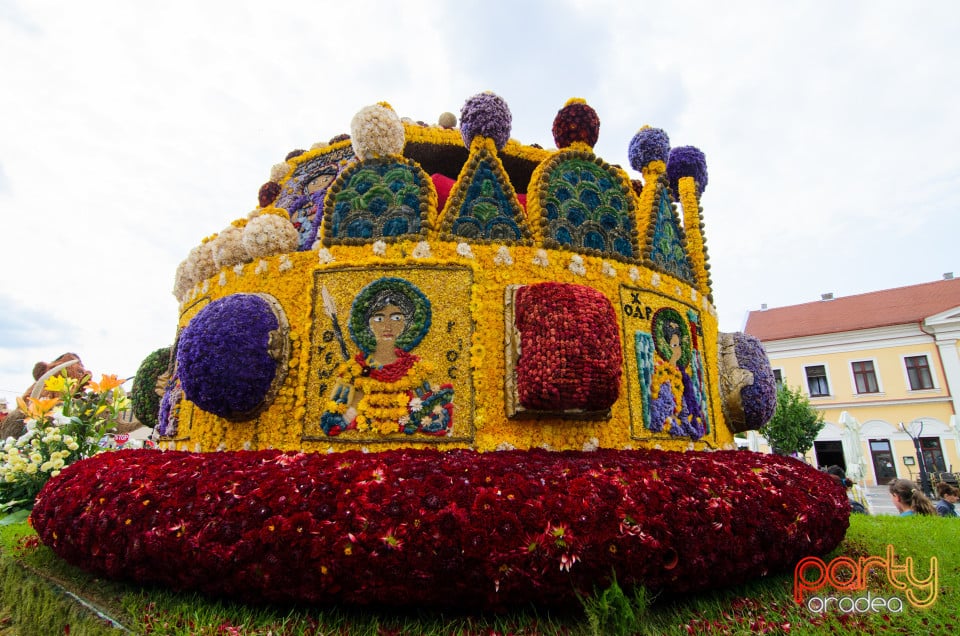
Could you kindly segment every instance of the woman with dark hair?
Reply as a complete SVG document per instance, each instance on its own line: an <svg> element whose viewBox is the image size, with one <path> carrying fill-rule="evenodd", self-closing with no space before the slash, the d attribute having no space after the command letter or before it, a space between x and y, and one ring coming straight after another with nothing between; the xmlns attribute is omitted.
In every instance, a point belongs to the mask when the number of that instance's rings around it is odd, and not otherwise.
<svg viewBox="0 0 960 636"><path fill-rule="evenodd" d="M843 468L838 465L832 465L825 470L838 484L843 486L847 491L848 500L851 508L852 513L869 514L865 506L860 502L854 499L850 491L855 483L847 477Z"/></svg>
<svg viewBox="0 0 960 636"><path fill-rule="evenodd" d="M349 321L350 335L361 351L337 369L337 379L321 419L321 427L325 434L333 436L348 430L356 430L382 436L397 433L443 436L451 433L453 417L453 385L445 384L434 390L427 379L433 366L409 351L420 342L430 328L430 303L420 290L408 281L397 278L380 278L364 288L354 301Z"/></svg>
<svg viewBox="0 0 960 636"><path fill-rule="evenodd" d="M895 479L889 483L889 488L893 502L901 516L911 516L916 514L925 515L932 515L936 514L935 508L931 502L917 486L913 481L902 479Z"/></svg>
<svg viewBox="0 0 960 636"><path fill-rule="evenodd" d="M960 498L960 489L952 485L945 482L940 482L937 486L937 491L939 499L936 504L935 508L938 515L945 517L957 517L958 515L954 506Z"/></svg>

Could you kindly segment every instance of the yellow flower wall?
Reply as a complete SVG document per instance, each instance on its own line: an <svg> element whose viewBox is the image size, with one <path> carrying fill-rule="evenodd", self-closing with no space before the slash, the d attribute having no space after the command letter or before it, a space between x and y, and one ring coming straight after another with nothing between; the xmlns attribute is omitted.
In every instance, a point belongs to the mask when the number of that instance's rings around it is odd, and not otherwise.
<svg viewBox="0 0 960 636"><path fill-rule="evenodd" d="M287 378L275 400L255 420L244 422L227 421L184 402L178 436L163 443L168 447L193 450L280 448L322 452L360 447L370 450L429 445L444 448L473 448L482 451L513 447L524 449L543 446L558 450L598 447L625 448L656 447L675 450L729 447L733 438L723 421L720 407L717 353L717 321L713 307L694 287L664 274L625 263L549 249L545 265L539 247L507 246L510 260L504 261L500 245L471 244L470 256L459 255L456 243L430 240L430 258L413 258L416 243L408 241L390 244L377 256L372 245L329 247L333 261L322 265L316 251L297 252L246 263L238 275L237 268L228 268L206 281L182 307L181 328L208 302L236 293L270 293L281 304L290 326L291 351ZM445 275L446 270L469 273L470 290L438 288L428 296L434 312L433 327L414 352L428 363L442 362L451 345L443 338L444 319L467 315L469 342L461 358L469 358L469 375L459 378L452 437L351 441L348 436L326 439L315 430L328 396L315 395L317 360L310 352L319 346L317 323L327 319L317 296L317 277L336 276L342 282L358 279L336 291L340 298L347 298L369 279L391 275L399 269L406 273L424 270L422 280ZM555 416L515 419L506 418L504 382L506 372L504 293L507 286L553 281L593 287L609 299L617 313L625 361L619 396L606 419L594 420L568 419ZM629 333L624 332L624 300L632 290L643 291L645 302L698 313L710 426L706 435L698 441L648 431L636 425L640 389L628 374L636 373ZM586 274L573 273L572 259L582 259ZM291 260L292 267L279 267L283 258ZM349 306L338 307L344 321ZM358 351L347 336L351 356Z"/></svg>

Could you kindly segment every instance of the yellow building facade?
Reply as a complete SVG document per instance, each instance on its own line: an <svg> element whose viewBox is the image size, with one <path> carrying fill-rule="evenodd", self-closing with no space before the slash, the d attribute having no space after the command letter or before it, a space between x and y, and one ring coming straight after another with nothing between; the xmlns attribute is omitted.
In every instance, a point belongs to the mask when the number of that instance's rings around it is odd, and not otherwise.
<svg viewBox="0 0 960 636"><path fill-rule="evenodd" d="M866 485L883 485L898 477L920 482L924 471L935 482L960 471L960 429L957 419L960 378L960 281L949 274L940 281L840 298L827 294L818 302L750 312L744 330L762 340L779 383L802 390L814 408L822 412L825 424L805 459L820 468L840 464L852 479ZM756 450L770 450L764 438L751 432L747 444Z"/></svg>

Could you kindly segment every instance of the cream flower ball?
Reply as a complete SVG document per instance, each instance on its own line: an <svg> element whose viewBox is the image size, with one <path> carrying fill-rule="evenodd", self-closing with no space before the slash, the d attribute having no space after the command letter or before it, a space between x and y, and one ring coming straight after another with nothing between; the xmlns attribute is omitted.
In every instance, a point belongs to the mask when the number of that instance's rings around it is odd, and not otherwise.
<svg viewBox="0 0 960 636"><path fill-rule="evenodd" d="M405 143L405 132L403 124L400 119L389 104L383 102L362 108L353 118L351 122L351 140L354 152L359 159L363 160L381 156L401 154Z"/></svg>
<svg viewBox="0 0 960 636"><path fill-rule="evenodd" d="M248 255L251 259L262 258L277 254L296 251L299 243L299 234L284 211L277 208L265 208L264 211L271 211L252 218L243 229L242 244Z"/></svg>

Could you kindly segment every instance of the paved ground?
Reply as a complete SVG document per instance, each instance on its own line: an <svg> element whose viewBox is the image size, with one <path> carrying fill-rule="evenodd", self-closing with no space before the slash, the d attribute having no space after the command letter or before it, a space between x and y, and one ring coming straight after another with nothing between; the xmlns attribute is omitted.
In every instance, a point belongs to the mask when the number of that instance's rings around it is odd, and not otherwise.
<svg viewBox="0 0 960 636"><path fill-rule="evenodd" d="M886 486L867 486L863 488L866 500L866 504L871 514L876 515L895 515L899 514L892 502L888 487Z"/></svg>

